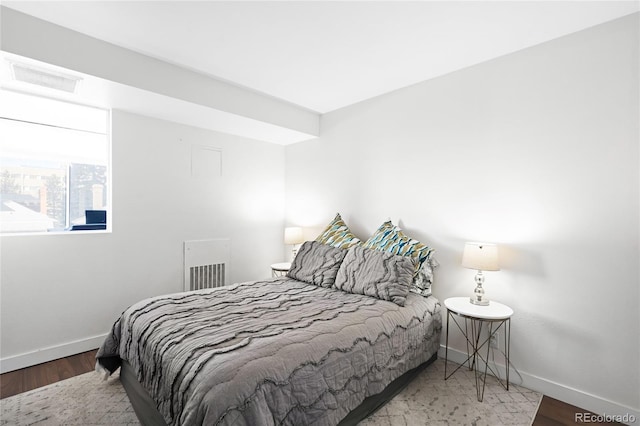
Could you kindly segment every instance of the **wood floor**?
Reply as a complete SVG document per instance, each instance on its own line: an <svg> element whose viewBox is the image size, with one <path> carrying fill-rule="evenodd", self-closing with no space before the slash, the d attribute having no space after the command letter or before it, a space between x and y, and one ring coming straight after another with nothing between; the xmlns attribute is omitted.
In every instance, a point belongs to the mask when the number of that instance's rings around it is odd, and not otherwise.
<svg viewBox="0 0 640 426"><path fill-rule="evenodd" d="M95 355L98 351L94 350L27 368L10 372L0 375L0 398L5 398L94 370L95 362ZM555 426L580 424L575 422L575 413L584 413L584 410L549 397L544 396L533 423L534 426ZM588 423L592 426L605 425L602 423ZM606 423L610 425L614 423Z"/></svg>
<svg viewBox="0 0 640 426"><path fill-rule="evenodd" d="M96 360L95 357L97 350L94 350L48 362L34 366L6 373L0 375L0 398L4 398L76 376L94 370Z"/></svg>
<svg viewBox="0 0 640 426"><path fill-rule="evenodd" d="M605 423L597 422L576 422L576 414L586 414L584 413L594 414L585 410L552 398L545 396L544 395L541 404L534 420L533 425L538 426L551 426L585 424L602 426L603 425L616 425L622 423L612 422Z"/></svg>

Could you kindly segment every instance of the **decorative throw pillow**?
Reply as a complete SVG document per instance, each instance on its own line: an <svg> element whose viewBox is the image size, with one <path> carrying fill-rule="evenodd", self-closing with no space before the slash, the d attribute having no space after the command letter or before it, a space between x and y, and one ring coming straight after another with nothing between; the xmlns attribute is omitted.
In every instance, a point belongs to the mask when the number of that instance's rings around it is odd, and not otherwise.
<svg viewBox="0 0 640 426"><path fill-rule="evenodd" d="M375 233L363 245L363 247L384 251L403 256L409 256L414 260L415 266L415 271L414 275L416 275L424 263L434 251L431 247L407 236L397 226L392 224L390 220L381 225Z"/></svg>
<svg viewBox="0 0 640 426"><path fill-rule="evenodd" d="M412 292L419 294L423 296L428 296L432 294L431 288L433 281L434 276L433 271L439 264L433 257L432 254L423 264L423 265L418 272L418 274L414 276L410 290Z"/></svg>
<svg viewBox="0 0 640 426"><path fill-rule="evenodd" d="M339 289L346 292L371 296L379 299L393 302L400 306L404 306L414 272L414 265L410 258L405 256L398 256L388 252L364 248L360 246L354 246L349 249L337 275L334 286Z"/></svg>
<svg viewBox="0 0 640 426"><path fill-rule="evenodd" d="M344 248L348 248L355 245L361 244L361 240L356 237L350 230L346 224L342 219L338 212L335 217L324 230L316 239L317 242L335 247Z"/></svg>
<svg viewBox="0 0 640 426"><path fill-rule="evenodd" d="M386 249L394 243L392 242L397 239L400 229L389 220L383 223L365 243L363 243L363 247L375 249L383 251L390 251Z"/></svg>
<svg viewBox="0 0 640 426"><path fill-rule="evenodd" d="M314 241L307 241L302 245L293 261L289 270L287 276L294 279L323 287L332 287L335 281L338 270L347 253L347 250L330 246Z"/></svg>
<svg viewBox="0 0 640 426"><path fill-rule="evenodd" d="M412 291L426 296L430 294L430 288L433 278L433 269L437 264L432 258L434 250L425 244L406 235L395 225L390 221L385 221L376 231L363 245L363 247L384 251L403 256L407 256L413 259L415 268L413 276Z"/></svg>

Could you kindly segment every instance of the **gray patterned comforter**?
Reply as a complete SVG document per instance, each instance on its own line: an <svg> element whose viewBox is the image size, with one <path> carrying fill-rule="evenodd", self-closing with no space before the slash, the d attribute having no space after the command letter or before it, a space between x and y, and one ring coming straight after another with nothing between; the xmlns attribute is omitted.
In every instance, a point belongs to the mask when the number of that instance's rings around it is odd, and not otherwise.
<svg viewBox="0 0 640 426"><path fill-rule="evenodd" d="M127 360L136 372L138 380L150 394L168 424L179 425L335 425L368 396L378 393L396 377L428 360L438 349L441 326L440 303L433 297L423 297L410 292L404 307L374 298L311 285L285 277L273 280L244 283L211 290L181 293L144 300L128 308L115 323L110 334L98 351L98 361L113 372L121 359Z"/></svg>

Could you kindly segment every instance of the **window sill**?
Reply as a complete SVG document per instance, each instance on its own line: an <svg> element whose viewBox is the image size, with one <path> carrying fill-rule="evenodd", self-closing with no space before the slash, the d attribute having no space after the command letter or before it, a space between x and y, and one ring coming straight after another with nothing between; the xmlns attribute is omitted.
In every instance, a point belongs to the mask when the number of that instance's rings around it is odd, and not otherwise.
<svg viewBox="0 0 640 426"><path fill-rule="evenodd" d="M0 233L0 237L26 236L31 236L54 235L75 235L98 234L108 234L113 233L111 229L107 228L102 230L73 230L75 231L67 230L60 230L45 232L18 232L4 233Z"/></svg>

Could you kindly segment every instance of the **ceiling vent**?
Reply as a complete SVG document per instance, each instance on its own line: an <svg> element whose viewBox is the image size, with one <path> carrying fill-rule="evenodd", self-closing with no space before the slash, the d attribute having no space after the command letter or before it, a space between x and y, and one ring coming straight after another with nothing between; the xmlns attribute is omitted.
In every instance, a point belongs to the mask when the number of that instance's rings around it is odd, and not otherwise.
<svg viewBox="0 0 640 426"><path fill-rule="evenodd" d="M80 77L34 67L28 65L12 62L11 65L13 76L15 80L45 87L70 93L75 93L78 83L82 78Z"/></svg>

